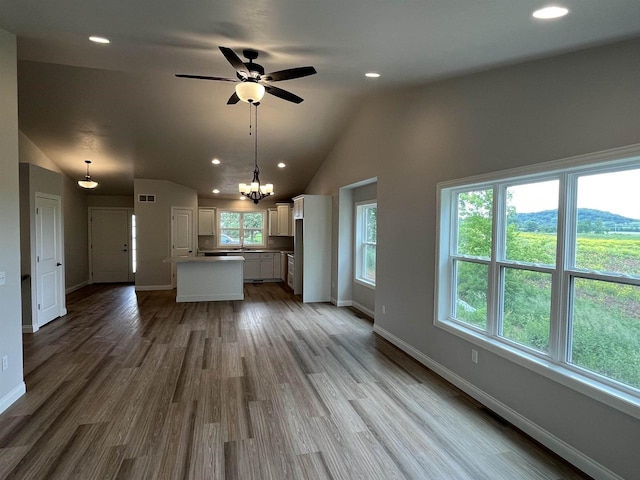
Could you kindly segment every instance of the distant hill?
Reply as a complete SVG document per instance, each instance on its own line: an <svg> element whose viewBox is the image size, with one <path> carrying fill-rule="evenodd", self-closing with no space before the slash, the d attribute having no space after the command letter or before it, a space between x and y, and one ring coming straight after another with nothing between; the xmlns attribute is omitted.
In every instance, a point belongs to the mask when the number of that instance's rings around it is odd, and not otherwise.
<svg viewBox="0 0 640 480"><path fill-rule="evenodd" d="M640 220L630 218L604 211L584 208L578 209L578 232L591 232L600 233L606 231L640 231ZM555 231L557 227L557 210L545 210L545 211L526 213L517 213L510 221L518 226L518 230L529 231Z"/></svg>

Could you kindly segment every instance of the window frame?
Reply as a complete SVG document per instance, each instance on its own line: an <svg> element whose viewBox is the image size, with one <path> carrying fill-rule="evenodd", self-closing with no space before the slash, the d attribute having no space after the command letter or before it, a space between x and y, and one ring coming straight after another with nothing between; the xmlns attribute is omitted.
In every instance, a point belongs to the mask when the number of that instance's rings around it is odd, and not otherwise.
<svg viewBox="0 0 640 480"><path fill-rule="evenodd" d="M363 276L365 258L365 246L373 247L376 252L376 260L377 258L377 234L375 242L366 241L366 211L372 207L376 207L376 220L377 218L377 199L355 202L355 215L356 219L355 223L354 262L354 281L359 284L375 290L376 282L369 279ZM377 260L376 262L376 273L377 271Z"/></svg>
<svg viewBox="0 0 640 480"><path fill-rule="evenodd" d="M577 268L574 264L577 234L577 183L580 176L640 168L640 144L612 150L439 183L437 187L437 241L434 316L436 326L524 367L534 371L610 406L640 419L640 390L571 363L570 317L572 313L571 284L577 277L640 286L640 277L623 276ZM506 260L506 188L512 186L546 181L559 179L559 193L556 263L554 266ZM502 302L500 269L516 268L547 273L552 275L549 345L548 353L539 351L498 335ZM492 247L490 259L457 254L458 213L457 208L458 193L493 188ZM487 318L487 331L454 318L456 303L455 261L468 261L488 265Z"/></svg>
<svg viewBox="0 0 640 480"><path fill-rule="evenodd" d="M217 236L216 243L217 247L222 248L226 247L233 248L262 248L267 246L267 237L268 233L267 226L267 210L248 210L226 209L219 209L216 216ZM239 243L235 244L221 243L222 236L224 235L226 230L234 230L236 229L223 228L221 224L221 220L225 213L240 214L239 225ZM262 229L245 228L244 223L244 214L262 214ZM261 244L244 245L245 233L244 235L245 229L255 231L261 230L263 241Z"/></svg>

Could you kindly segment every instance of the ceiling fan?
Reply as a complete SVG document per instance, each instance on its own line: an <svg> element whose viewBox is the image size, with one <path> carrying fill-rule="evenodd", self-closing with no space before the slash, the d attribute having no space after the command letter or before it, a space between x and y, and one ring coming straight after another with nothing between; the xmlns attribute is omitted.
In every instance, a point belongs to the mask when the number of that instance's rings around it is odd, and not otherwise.
<svg viewBox="0 0 640 480"><path fill-rule="evenodd" d="M220 46L219 49L235 70L237 78L216 77L196 75L176 74L176 77L206 80L236 82L236 92L228 99L227 104L235 104L242 100L249 103L258 103L262 98L265 92L285 100L298 104L304 100L299 96L270 84L272 82L294 79L312 75L317 73L313 66L300 67L277 71L265 74L264 66L253 62L259 55L258 51L250 49L243 50L243 55L249 61L244 63L232 49Z"/></svg>

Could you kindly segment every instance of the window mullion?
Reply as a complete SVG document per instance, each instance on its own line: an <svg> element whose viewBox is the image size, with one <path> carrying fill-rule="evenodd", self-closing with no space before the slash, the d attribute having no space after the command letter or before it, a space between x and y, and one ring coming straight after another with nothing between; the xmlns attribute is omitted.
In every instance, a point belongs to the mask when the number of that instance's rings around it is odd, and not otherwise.
<svg viewBox="0 0 640 480"><path fill-rule="evenodd" d="M487 330L489 335L494 337L499 335L501 322L501 270L497 262L498 259L504 258L504 248L505 238L504 234L505 226L505 221L504 214L505 208L504 187L495 184L493 188L492 223L492 240L491 259L489 267L487 314Z"/></svg>
<svg viewBox="0 0 640 480"><path fill-rule="evenodd" d="M576 177L565 173L560 176L559 192L558 221L556 264L557 270L554 276L554 283L552 299L552 310L549 354L553 360L562 363L567 362L570 349L570 303L571 277L567 270L572 267L575 256L576 191L575 185Z"/></svg>

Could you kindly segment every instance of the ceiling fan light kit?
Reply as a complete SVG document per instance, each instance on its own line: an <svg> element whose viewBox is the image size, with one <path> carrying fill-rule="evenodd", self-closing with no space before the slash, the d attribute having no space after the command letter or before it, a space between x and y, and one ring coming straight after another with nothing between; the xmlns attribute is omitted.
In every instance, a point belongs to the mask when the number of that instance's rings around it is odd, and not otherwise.
<svg viewBox="0 0 640 480"><path fill-rule="evenodd" d="M261 101L264 96L265 92L265 87L255 81L247 80L247 81L236 84L235 90L238 97L241 101L249 103L257 103Z"/></svg>
<svg viewBox="0 0 640 480"><path fill-rule="evenodd" d="M89 173L89 166L92 162L89 160L85 160L86 166L86 174L84 179L82 180L78 180L78 185L83 188L88 189L93 189L97 187L98 186L98 182L94 181L91 177Z"/></svg>

